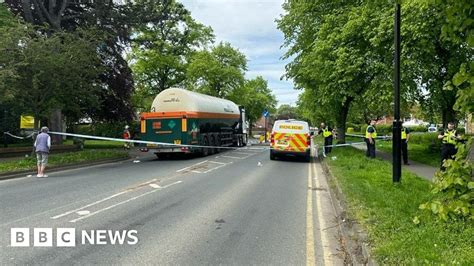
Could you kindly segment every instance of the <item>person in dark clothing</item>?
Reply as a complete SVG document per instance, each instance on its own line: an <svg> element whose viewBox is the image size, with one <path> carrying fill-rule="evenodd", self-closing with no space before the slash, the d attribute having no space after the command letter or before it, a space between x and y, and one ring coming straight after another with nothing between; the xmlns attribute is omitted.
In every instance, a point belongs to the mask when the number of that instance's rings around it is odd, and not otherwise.
<svg viewBox="0 0 474 266"><path fill-rule="evenodd" d="M441 165L440 169L444 171L446 169L443 165L444 161L450 159L454 159L454 157L457 152L457 150L455 146L457 142L461 139L459 135L456 131L454 127L455 127L453 122L449 122L448 124L448 128L444 130L439 132L438 139L442 139L441 158Z"/></svg>
<svg viewBox="0 0 474 266"><path fill-rule="evenodd" d="M402 145L401 148L403 157L403 161L405 165L409 165L408 158L408 148L407 150L408 143L410 136L410 132L409 128L403 127L401 134Z"/></svg>
<svg viewBox="0 0 474 266"><path fill-rule="evenodd" d="M330 153L332 149L331 145L333 145L333 137L334 133L332 128L326 126L325 123L321 123L320 128L318 132L318 135L322 134L324 138L324 155L326 155Z"/></svg>
<svg viewBox="0 0 474 266"><path fill-rule="evenodd" d="M371 158L375 158L376 154L375 144L375 140L377 136L376 130L375 128L376 120L372 119L366 130L365 137L365 141L367 145L367 149L366 156Z"/></svg>

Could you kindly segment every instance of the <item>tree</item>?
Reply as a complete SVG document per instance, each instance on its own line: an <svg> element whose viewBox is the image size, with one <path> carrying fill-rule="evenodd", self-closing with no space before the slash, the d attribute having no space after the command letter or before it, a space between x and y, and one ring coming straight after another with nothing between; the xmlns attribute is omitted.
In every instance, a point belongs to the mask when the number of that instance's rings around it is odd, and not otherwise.
<svg viewBox="0 0 474 266"><path fill-rule="evenodd" d="M205 50L197 52L193 55L187 70L187 76L192 87L203 93L218 97L224 98L235 89L243 85L244 81L244 73L247 69L247 60L244 54L234 48L228 43L221 43L209 50Z"/></svg>
<svg viewBox="0 0 474 266"><path fill-rule="evenodd" d="M462 64L472 58L472 49L468 49L467 45L454 42L450 39L442 37L442 29L446 16L440 4L432 3L416 0L405 1L402 6L404 21L402 25L403 51L406 56L405 60L410 62L407 73L412 74L411 79L418 79L419 87L417 101L424 103L422 107L437 110L441 115L444 126L450 121L458 121L459 115L454 108L458 88L455 86L447 86L459 70Z"/></svg>
<svg viewBox="0 0 474 266"><path fill-rule="evenodd" d="M167 1L137 1L134 9L147 11L141 18L148 23L137 24L132 44L133 49L130 58L133 63L132 67L137 86L140 91L139 93L146 97L154 96L165 89L178 85L182 85L186 77L186 70L189 58L196 49L203 48L213 40L212 29L197 22L192 18L190 12L180 3L173 0Z"/></svg>
<svg viewBox="0 0 474 266"><path fill-rule="evenodd" d="M286 66L287 72L286 77L294 80L298 88L302 88L313 91L312 95L318 96L312 100L319 106L331 106L327 115L335 117L340 142L345 142L345 132L348 113L353 102L360 100L362 95L372 95L377 93L389 98L390 78L386 78L392 61L388 59L393 34L388 35L386 29L379 28L382 20L386 19L390 20L390 10L380 2L373 3L354 1L303 1L289 0L282 6L287 13L278 21L278 26L285 36L284 46L290 48L284 57L294 59Z"/></svg>
<svg viewBox="0 0 474 266"><path fill-rule="evenodd" d="M122 55L129 42L130 31L134 23L138 23L137 18L141 15L132 13L133 1L127 1L125 5L114 1L84 1L62 0L7 0L6 4L13 13L22 16L25 21L32 24L42 26L46 25L50 27L42 27L43 32L49 34L63 30L73 32L80 28L87 29L98 29L108 38L101 38L101 42L97 44L97 50L104 70L100 76L101 90L96 92L99 96L100 104L91 107L88 114L93 117L102 120L120 121L133 119L133 114L130 99L134 84L130 68Z"/></svg>
<svg viewBox="0 0 474 266"><path fill-rule="evenodd" d="M268 87L268 82L258 75L255 79L245 80L244 85L236 88L230 92L227 98L232 101L236 103L245 107L246 111L247 118L249 121L250 125L254 124L262 115L263 111L266 109L271 112L273 112L277 101L271 91Z"/></svg>
<svg viewBox="0 0 474 266"><path fill-rule="evenodd" d="M34 114L35 118L36 128L40 119L47 119L54 108L61 108L69 118L77 119L83 116L89 106L97 103L96 93L100 70L99 59L95 51L97 36L91 36L86 33L78 34L59 32L48 36L22 23L15 26L7 27L0 27L0 35L5 37L0 42L0 50L4 56L0 60L0 68L0 84L3 84L4 92L8 95L7 102L16 104L23 112ZM2 75L2 71L8 74Z"/></svg>
<svg viewBox="0 0 474 266"><path fill-rule="evenodd" d="M297 108L292 106L288 104L283 104L279 106L276 111L275 117L277 120L294 119L299 119L298 113L297 112Z"/></svg>

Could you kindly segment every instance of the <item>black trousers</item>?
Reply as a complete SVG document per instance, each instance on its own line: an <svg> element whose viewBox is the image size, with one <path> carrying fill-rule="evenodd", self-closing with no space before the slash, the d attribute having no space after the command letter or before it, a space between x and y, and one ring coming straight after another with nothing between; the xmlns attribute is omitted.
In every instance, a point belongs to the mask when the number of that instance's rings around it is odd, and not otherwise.
<svg viewBox="0 0 474 266"><path fill-rule="evenodd" d="M402 140L401 148L403 157L403 161L406 165L408 162L408 156L407 145L408 145L406 141L406 139Z"/></svg>
<svg viewBox="0 0 474 266"><path fill-rule="evenodd" d="M333 145L333 137L331 136L332 137L328 137L324 138L324 146L325 144L324 150L325 154L327 154L331 152L332 148L333 147L327 147L325 146L332 145Z"/></svg>
<svg viewBox="0 0 474 266"><path fill-rule="evenodd" d="M452 144L443 144L441 150L441 169L444 170L443 164L444 160L450 159L454 159L454 157L457 152L457 151L454 145Z"/></svg>
<svg viewBox="0 0 474 266"><path fill-rule="evenodd" d="M373 139L373 143L371 144L369 140L370 139L365 139L365 141L367 145L367 147L366 156L371 158L375 158L376 151L375 148L375 139Z"/></svg>

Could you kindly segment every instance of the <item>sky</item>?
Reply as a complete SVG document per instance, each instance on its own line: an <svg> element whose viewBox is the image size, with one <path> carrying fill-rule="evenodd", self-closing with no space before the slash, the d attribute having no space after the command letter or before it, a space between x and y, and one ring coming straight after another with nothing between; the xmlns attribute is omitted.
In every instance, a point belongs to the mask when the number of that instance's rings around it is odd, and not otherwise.
<svg viewBox="0 0 474 266"><path fill-rule="evenodd" d="M248 60L248 70L246 73L246 78L254 78L259 75L268 81L269 88L272 90L278 101L278 105L285 104L290 104L294 106L298 97L299 91L293 89L294 86L292 82L285 79L281 80L279 78L285 74L285 65L290 61L286 60L284 62L281 58L285 52L285 49L280 47L283 43L283 35L277 28L275 20L284 12L281 6L284 0L180 0L190 12L193 18L201 23L213 28L217 43L221 41L229 42L233 47L238 49L245 54Z"/></svg>

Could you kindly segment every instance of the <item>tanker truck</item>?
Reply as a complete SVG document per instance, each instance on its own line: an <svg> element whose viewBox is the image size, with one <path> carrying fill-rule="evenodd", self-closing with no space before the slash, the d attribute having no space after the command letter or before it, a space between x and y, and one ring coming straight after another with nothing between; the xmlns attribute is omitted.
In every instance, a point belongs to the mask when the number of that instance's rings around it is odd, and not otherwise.
<svg viewBox="0 0 474 266"><path fill-rule="evenodd" d="M178 146L159 144L147 144L146 150L153 151L157 156L181 153L187 154L198 153L205 156L219 152L220 149L215 147L226 147L233 146L237 147L246 146L247 142L247 123L245 114L245 110L242 106L238 106L231 101L179 88L170 88L163 91L156 96L151 107L151 112L142 113L140 117L140 125L141 139L147 141L183 145L191 145L189 146ZM198 147L192 146L213 146L212 148Z"/></svg>

